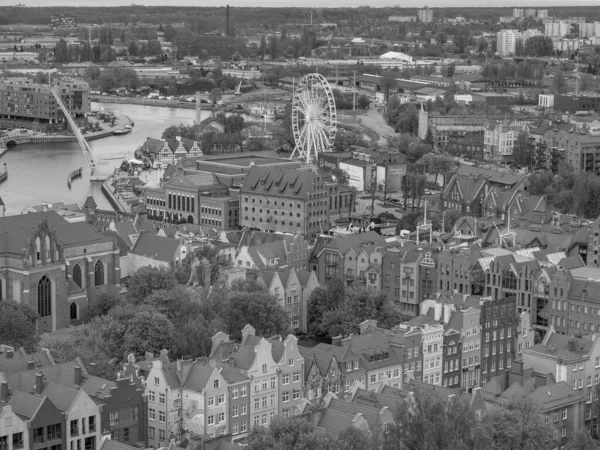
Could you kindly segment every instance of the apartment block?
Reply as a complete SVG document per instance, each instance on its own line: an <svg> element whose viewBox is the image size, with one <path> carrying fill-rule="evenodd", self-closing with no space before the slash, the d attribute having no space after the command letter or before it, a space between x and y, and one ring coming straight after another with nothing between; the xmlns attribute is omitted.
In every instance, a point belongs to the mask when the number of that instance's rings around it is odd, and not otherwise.
<svg viewBox="0 0 600 450"><path fill-rule="evenodd" d="M560 21L555 22L548 22L544 24L544 34L546 37L557 38L561 38L570 33L571 27L570 22Z"/></svg>
<svg viewBox="0 0 600 450"><path fill-rule="evenodd" d="M71 113L77 116L81 116L90 111L90 105L89 86L85 82L66 79L55 80L54 85L39 85L27 82L14 82L9 79L0 82L0 124L20 124L38 131L46 131L55 127L62 128L66 127L66 120L51 91L53 87L57 87L65 104Z"/></svg>
<svg viewBox="0 0 600 450"><path fill-rule="evenodd" d="M429 23L433 22L434 17L434 13L432 9L431 9L427 7L426 8L417 10L417 14L418 22Z"/></svg>

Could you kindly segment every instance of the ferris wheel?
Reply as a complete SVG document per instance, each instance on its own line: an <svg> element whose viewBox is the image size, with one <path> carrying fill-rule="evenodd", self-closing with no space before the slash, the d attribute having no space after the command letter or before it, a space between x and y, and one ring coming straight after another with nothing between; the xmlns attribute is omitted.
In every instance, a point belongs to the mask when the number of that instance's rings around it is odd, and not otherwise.
<svg viewBox="0 0 600 450"><path fill-rule="evenodd" d="M307 161L306 163L316 163L319 153L332 151L337 129L336 106L332 91L326 79L318 73L304 75L294 87L294 93L292 101L292 127L295 143L295 147L290 158L298 157Z"/></svg>

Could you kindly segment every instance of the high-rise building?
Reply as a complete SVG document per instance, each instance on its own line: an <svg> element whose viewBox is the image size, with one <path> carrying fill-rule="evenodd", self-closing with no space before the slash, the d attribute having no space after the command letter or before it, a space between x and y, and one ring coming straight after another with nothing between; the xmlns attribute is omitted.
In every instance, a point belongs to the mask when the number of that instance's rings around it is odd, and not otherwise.
<svg viewBox="0 0 600 450"><path fill-rule="evenodd" d="M595 22L593 23L587 23L579 24L579 37L580 39L592 37L596 36L600 36L600 22Z"/></svg>
<svg viewBox="0 0 600 450"><path fill-rule="evenodd" d="M524 10L524 17L535 17L536 15L536 9L530 8L528 8Z"/></svg>
<svg viewBox="0 0 600 450"><path fill-rule="evenodd" d="M433 10L428 7L425 8L417 11L418 22L429 23L433 22Z"/></svg>
<svg viewBox="0 0 600 450"><path fill-rule="evenodd" d="M513 11L513 17L516 18L520 18L524 17L524 9L518 8L514 8Z"/></svg>
<svg viewBox="0 0 600 450"><path fill-rule="evenodd" d="M521 34L521 38L524 44L530 37L540 36L543 34L537 29L526 29L528 30L524 30Z"/></svg>
<svg viewBox="0 0 600 450"><path fill-rule="evenodd" d="M539 9L541 10L537 10L537 18L543 19L548 17L548 10L543 10Z"/></svg>
<svg viewBox="0 0 600 450"><path fill-rule="evenodd" d="M548 37L562 37L569 34L571 28L569 22L558 21L560 22L553 22L545 24L545 28L544 35Z"/></svg>
<svg viewBox="0 0 600 450"><path fill-rule="evenodd" d="M497 33L497 52L503 56L514 55L517 41L522 38L521 33L516 30L503 30Z"/></svg>

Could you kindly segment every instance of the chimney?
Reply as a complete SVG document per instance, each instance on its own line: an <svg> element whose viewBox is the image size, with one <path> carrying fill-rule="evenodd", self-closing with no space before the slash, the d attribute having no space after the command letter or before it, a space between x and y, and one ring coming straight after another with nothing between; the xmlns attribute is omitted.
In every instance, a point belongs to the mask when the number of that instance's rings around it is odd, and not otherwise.
<svg viewBox="0 0 600 450"><path fill-rule="evenodd" d="M41 394L43 390L43 375L42 373L38 373L37 375L36 373L36 379L35 390L36 394L41 395Z"/></svg>
<svg viewBox="0 0 600 450"><path fill-rule="evenodd" d="M8 347L5 347L6 357L8 359L10 359L14 357L14 348L10 347L6 346Z"/></svg>
<svg viewBox="0 0 600 450"><path fill-rule="evenodd" d="M6 381L2 381L0 384L0 401L7 401L8 397L8 384Z"/></svg>
<svg viewBox="0 0 600 450"><path fill-rule="evenodd" d="M35 367L35 362L33 361L28 361L27 364L27 370L33 370Z"/></svg>
<svg viewBox="0 0 600 450"><path fill-rule="evenodd" d="M226 5L226 36L230 36L230 14L229 5Z"/></svg>
<svg viewBox="0 0 600 450"><path fill-rule="evenodd" d="M74 383L76 386L80 386L82 382L82 368L79 366L75 366L74 369Z"/></svg>
<svg viewBox="0 0 600 450"><path fill-rule="evenodd" d="M339 335L332 338L332 345L336 346L340 346L341 348L342 337L343 336Z"/></svg>
<svg viewBox="0 0 600 450"><path fill-rule="evenodd" d="M352 333L346 338L341 340L341 345L342 347L350 349L351 347L351 340L354 335Z"/></svg>
<svg viewBox="0 0 600 450"><path fill-rule="evenodd" d="M165 359L168 363L169 360L169 356L168 355L169 351L167 349L163 349L161 350L160 351L160 357L161 359Z"/></svg>

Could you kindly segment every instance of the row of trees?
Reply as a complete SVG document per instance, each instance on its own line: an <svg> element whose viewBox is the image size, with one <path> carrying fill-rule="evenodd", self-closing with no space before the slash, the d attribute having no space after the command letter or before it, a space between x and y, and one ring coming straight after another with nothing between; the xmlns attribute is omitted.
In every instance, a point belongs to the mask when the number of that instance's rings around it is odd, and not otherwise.
<svg viewBox="0 0 600 450"><path fill-rule="evenodd" d="M382 423L369 423L370 431L355 427L350 427L336 433L316 427L311 420L311 416L286 418L274 418L269 428L254 427L247 438L248 450L312 450L316 449L343 450L502 450L509 449L532 450L551 448L560 444L561 438L555 438L553 426L547 423L540 413L539 404L530 397L514 398L500 405L479 420L464 398L456 397L445 401L426 392L416 391L413 400L399 401L394 411L395 423L385 434ZM600 444L593 440L587 428L580 428L562 448L569 450L600 450ZM312 414L320 414L319 407L312 407Z"/></svg>
<svg viewBox="0 0 600 450"><path fill-rule="evenodd" d="M564 161L559 164L556 176L550 171L535 173L529 177L530 186L529 191L535 195L545 195L550 206L565 214L574 214L582 218L594 219L600 216L600 176L587 172L581 172L576 174L571 165Z"/></svg>

